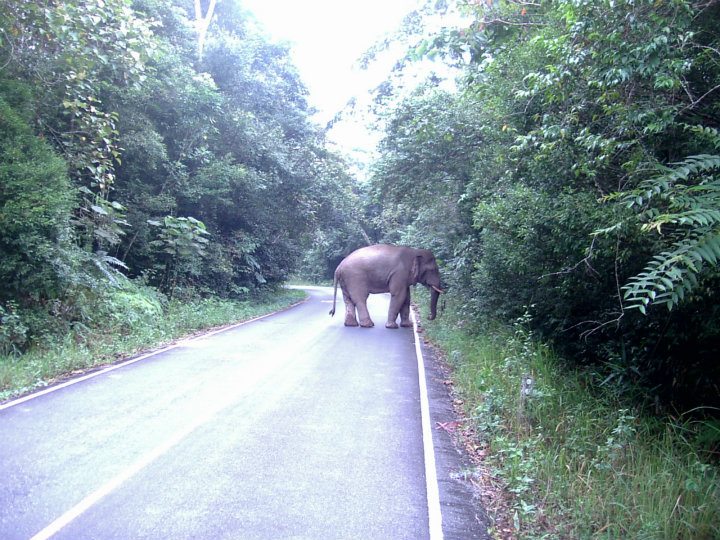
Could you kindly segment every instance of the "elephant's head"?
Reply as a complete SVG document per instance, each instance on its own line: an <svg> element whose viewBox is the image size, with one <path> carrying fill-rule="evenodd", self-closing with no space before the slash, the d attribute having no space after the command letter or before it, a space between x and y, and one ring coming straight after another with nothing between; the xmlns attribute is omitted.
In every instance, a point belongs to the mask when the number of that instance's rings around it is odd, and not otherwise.
<svg viewBox="0 0 720 540"><path fill-rule="evenodd" d="M439 296L442 292L439 270L434 255L428 250L417 250L417 254L413 263L411 274L412 284L421 283L431 289L431 299L429 320L435 319L436 315Z"/></svg>

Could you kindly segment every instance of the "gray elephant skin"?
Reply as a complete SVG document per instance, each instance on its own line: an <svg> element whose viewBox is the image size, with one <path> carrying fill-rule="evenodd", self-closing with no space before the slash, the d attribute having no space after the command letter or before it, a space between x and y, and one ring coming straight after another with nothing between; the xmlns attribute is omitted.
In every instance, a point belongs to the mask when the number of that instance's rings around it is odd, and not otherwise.
<svg viewBox="0 0 720 540"><path fill-rule="evenodd" d="M430 320L435 318L439 294L442 294L439 270L433 253L429 250L393 245L378 244L361 248L348 255L338 266L334 275L334 290L333 307L329 313L334 316L337 297L337 288L340 284L346 308L345 326L353 326L370 327L374 326L367 308L367 300L370 293L390 293L391 297L386 328L398 329L397 318L400 314L400 327L411 327L410 314L410 286L420 283L431 289Z"/></svg>

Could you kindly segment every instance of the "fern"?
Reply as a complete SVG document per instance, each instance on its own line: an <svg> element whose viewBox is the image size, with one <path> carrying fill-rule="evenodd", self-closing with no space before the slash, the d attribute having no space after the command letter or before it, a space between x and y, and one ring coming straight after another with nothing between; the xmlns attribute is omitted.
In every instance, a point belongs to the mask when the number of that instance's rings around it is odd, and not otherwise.
<svg viewBox="0 0 720 540"><path fill-rule="evenodd" d="M668 239L670 243L667 249L654 256L641 273L631 278L622 289L629 309L636 308L645 313L648 306L654 304L665 304L670 310L697 287L699 275L708 267L717 267L720 260L720 180L716 177L720 168L720 155L701 154L688 157L670 167L663 166L658 168L659 174L644 181L634 190L619 194L615 197L631 208L640 208L641 231L647 232L654 231ZM714 147L720 147L720 133L712 128L692 128L702 130L702 136L713 139Z"/></svg>
<svg viewBox="0 0 720 540"><path fill-rule="evenodd" d="M698 276L701 272L705 263L715 266L720 258L720 227L712 231L701 236L684 239L673 244L672 249L656 255L641 273L635 276L623 287L625 299L628 303L628 308L638 308L644 315L649 304L666 304L670 310L698 285Z"/></svg>

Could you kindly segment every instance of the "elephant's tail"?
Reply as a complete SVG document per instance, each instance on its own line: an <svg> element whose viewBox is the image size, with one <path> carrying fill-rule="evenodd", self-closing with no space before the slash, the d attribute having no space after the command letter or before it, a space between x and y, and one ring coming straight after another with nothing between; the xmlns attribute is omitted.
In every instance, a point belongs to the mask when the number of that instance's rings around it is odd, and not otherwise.
<svg viewBox="0 0 720 540"><path fill-rule="evenodd" d="M334 289L333 302L333 306L331 310L329 311L329 315L334 316L335 314L337 292L338 280L337 271L334 276Z"/></svg>

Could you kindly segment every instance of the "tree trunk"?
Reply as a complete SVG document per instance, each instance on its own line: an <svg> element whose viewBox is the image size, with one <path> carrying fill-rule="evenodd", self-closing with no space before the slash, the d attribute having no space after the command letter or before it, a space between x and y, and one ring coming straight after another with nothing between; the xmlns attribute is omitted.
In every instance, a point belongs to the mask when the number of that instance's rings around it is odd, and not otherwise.
<svg viewBox="0 0 720 540"><path fill-rule="evenodd" d="M207 32L212 18L213 16L216 3L216 0L210 0L206 14L203 16L201 3L200 0L195 0L194 4L195 8L195 20L196 30L198 34L198 58L202 59Z"/></svg>

